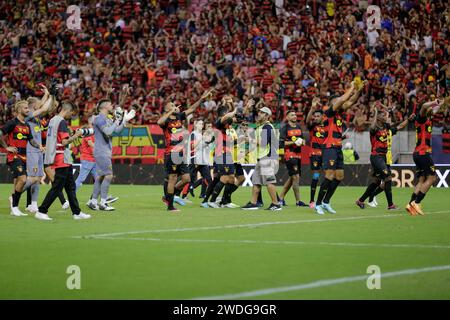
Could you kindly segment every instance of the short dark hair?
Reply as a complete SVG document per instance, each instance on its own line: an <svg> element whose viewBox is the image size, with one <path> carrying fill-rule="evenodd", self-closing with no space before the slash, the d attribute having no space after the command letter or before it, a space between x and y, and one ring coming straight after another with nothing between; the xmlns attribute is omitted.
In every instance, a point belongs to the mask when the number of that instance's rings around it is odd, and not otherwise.
<svg viewBox="0 0 450 320"><path fill-rule="evenodd" d="M286 116L287 116L291 113L295 113L297 112L293 109L291 109L286 112Z"/></svg>
<svg viewBox="0 0 450 320"><path fill-rule="evenodd" d="M105 103L111 102L111 100L106 98L99 100L97 104L97 108L96 106L97 112L98 112L102 109Z"/></svg>
<svg viewBox="0 0 450 320"><path fill-rule="evenodd" d="M62 100L61 106L61 110L68 110L77 111L78 109L76 105L72 102L67 100L63 101Z"/></svg>

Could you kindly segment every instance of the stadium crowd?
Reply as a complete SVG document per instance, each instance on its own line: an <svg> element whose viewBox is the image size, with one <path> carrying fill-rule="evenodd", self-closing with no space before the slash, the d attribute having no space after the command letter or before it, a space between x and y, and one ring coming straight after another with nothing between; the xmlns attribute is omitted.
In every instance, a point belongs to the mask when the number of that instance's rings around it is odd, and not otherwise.
<svg viewBox="0 0 450 320"><path fill-rule="evenodd" d="M61 97L73 101L80 107L80 115L72 120L72 126L86 123L97 101L108 94L116 100L123 85L130 84L131 92L125 107L137 109L135 124L155 123L161 115L164 103L170 100L185 108L196 101L207 90L214 87L216 92L197 111L197 117L212 118L218 102L226 93L232 93L242 105L250 98L263 100L272 110L273 120L281 121L289 108L295 110L300 120L305 120L313 98L318 95L325 105L330 96L343 93L346 82L369 80L369 85L356 106L347 112L347 124L370 118L370 101L378 100L394 109L399 122L413 112L418 104L431 96L446 96L450 87L449 44L450 4L446 0L428 1L368 1L381 6L381 29L368 31L366 9L358 1L342 0L328 1L284 0L233 0L191 1L183 0L137 1L115 0L81 1L80 5L82 21L80 31L69 30L66 24L69 1L17 0L3 0L0 4L0 124L12 117L12 107L17 100L39 94L38 84L56 78L62 84ZM434 117L435 126L450 125L450 114L440 114Z"/></svg>

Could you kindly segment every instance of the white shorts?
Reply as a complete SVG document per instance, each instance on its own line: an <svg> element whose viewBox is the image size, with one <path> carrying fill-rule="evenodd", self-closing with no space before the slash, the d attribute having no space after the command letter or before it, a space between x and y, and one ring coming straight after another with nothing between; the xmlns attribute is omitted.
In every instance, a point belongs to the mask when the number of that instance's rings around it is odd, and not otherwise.
<svg viewBox="0 0 450 320"><path fill-rule="evenodd" d="M279 168L279 161L274 159L262 159L257 162L252 178L253 185L259 185L276 184L276 174Z"/></svg>

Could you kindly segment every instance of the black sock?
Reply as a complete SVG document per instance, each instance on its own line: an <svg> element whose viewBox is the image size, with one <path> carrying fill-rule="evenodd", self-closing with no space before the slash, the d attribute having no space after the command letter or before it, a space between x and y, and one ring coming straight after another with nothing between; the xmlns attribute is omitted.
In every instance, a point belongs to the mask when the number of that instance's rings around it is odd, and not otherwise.
<svg viewBox="0 0 450 320"><path fill-rule="evenodd" d="M364 193L359 199L360 202L364 202L367 198L373 194L375 190L379 187L379 183L372 182L366 189Z"/></svg>
<svg viewBox="0 0 450 320"><path fill-rule="evenodd" d="M369 197L369 202L372 202L373 201L375 196L376 196L384 191L384 189L379 185L375 190Z"/></svg>
<svg viewBox="0 0 450 320"><path fill-rule="evenodd" d="M335 192L337 188L340 183L340 181L336 179L332 180L334 181L331 181L330 185L326 194L324 198L323 202L329 204L331 199Z"/></svg>
<svg viewBox="0 0 450 320"><path fill-rule="evenodd" d="M326 193L327 193L331 183L332 182L328 179L326 178L322 181L318 195L317 202L318 205L321 205Z"/></svg>
<svg viewBox="0 0 450 320"><path fill-rule="evenodd" d="M311 181L310 198L310 202L314 202L315 196L316 191L318 182L320 180L316 179L312 179Z"/></svg>
<svg viewBox="0 0 450 320"><path fill-rule="evenodd" d="M27 191L27 202L26 204L28 208L29 204L30 206L32 201L31 198L31 188L28 188Z"/></svg>
<svg viewBox="0 0 450 320"><path fill-rule="evenodd" d="M385 188L384 190L386 195L387 203L388 201L388 206L392 206L393 204L392 187L392 181L389 181L385 182Z"/></svg>
<svg viewBox="0 0 450 320"><path fill-rule="evenodd" d="M182 191L182 189L179 189L175 188L175 190L174 195L179 197Z"/></svg>
<svg viewBox="0 0 450 320"><path fill-rule="evenodd" d="M214 188L214 190L211 196L210 202L216 202L217 198L221 192L225 185L224 183L219 180L219 181Z"/></svg>
<svg viewBox="0 0 450 320"><path fill-rule="evenodd" d="M168 208L172 208L174 205L173 206L174 198L174 194L167 193L166 195L166 199L168 203Z"/></svg>
<svg viewBox="0 0 450 320"><path fill-rule="evenodd" d="M239 187L234 184L227 184L225 187L222 203L225 204L232 203L231 196L238 188Z"/></svg>
<svg viewBox="0 0 450 320"><path fill-rule="evenodd" d="M207 180L202 179L201 188L201 196L203 196L203 198L206 194L206 192L208 185L205 181ZM213 182L208 183L210 184Z"/></svg>
<svg viewBox="0 0 450 320"><path fill-rule="evenodd" d="M258 197L257 202L259 203L263 203L263 201L261 189L258 194Z"/></svg>
<svg viewBox="0 0 450 320"><path fill-rule="evenodd" d="M217 183L220 181L220 178L216 177L218 178L214 178L214 180L209 184L207 188L205 197L203 201L203 203L209 202L208 201L209 197L211 196Z"/></svg>
<svg viewBox="0 0 450 320"><path fill-rule="evenodd" d="M18 207L20 199L22 192L15 191L15 192L12 196L13 202L12 206L14 207Z"/></svg>
<svg viewBox="0 0 450 320"><path fill-rule="evenodd" d="M201 185L203 183L203 179L199 179L193 183L192 186L194 189Z"/></svg>
<svg viewBox="0 0 450 320"><path fill-rule="evenodd" d="M163 188L164 192L164 196L167 200L167 194L168 194L167 190L168 186L168 180L164 180Z"/></svg>
<svg viewBox="0 0 450 320"><path fill-rule="evenodd" d="M278 194L279 193L276 193L276 197L278 202L282 201L281 200Z"/></svg>
<svg viewBox="0 0 450 320"><path fill-rule="evenodd" d="M416 200L417 196L416 192L415 194L414 192L411 196L410 202L408 203L411 203Z"/></svg>
<svg viewBox="0 0 450 320"><path fill-rule="evenodd" d="M415 202L418 204L423 200L426 194L421 192L422 191L419 191L416 197Z"/></svg>

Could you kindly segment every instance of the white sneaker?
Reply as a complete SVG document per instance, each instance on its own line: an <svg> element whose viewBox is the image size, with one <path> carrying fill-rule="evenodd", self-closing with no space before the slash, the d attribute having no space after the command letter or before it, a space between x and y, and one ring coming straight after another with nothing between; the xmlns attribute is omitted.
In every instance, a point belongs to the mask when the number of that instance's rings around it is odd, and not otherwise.
<svg viewBox="0 0 450 320"><path fill-rule="evenodd" d="M208 206L211 208L219 209L220 207L220 205L218 203L214 202L208 202Z"/></svg>
<svg viewBox="0 0 450 320"><path fill-rule="evenodd" d="M115 209L116 208L112 207L105 203L106 204L99 204L98 208L100 209L98 210L105 211L114 211Z"/></svg>
<svg viewBox="0 0 450 320"><path fill-rule="evenodd" d="M70 204L67 199L63 205L62 204L62 209L65 210L67 210L70 206Z"/></svg>
<svg viewBox="0 0 450 320"><path fill-rule="evenodd" d="M11 207L11 212L10 212L12 216L20 217L21 216L28 216L28 214L26 214L20 211L21 210L17 207L13 207L12 209Z"/></svg>
<svg viewBox="0 0 450 320"><path fill-rule="evenodd" d="M229 203L224 205L221 207L233 209L239 208L241 207L233 203Z"/></svg>
<svg viewBox="0 0 450 320"><path fill-rule="evenodd" d="M39 220L49 221L54 220L47 215L48 214L38 212L35 214L35 218Z"/></svg>
<svg viewBox="0 0 450 320"><path fill-rule="evenodd" d="M189 204L193 204L193 202L189 199L186 197L187 198L182 198L185 203Z"/></svg>
<svg viewBox="0 0 450 320"><path fill-rule="evenodd" d="M377 207L378 205L378 203L376 197L374 197L373 202L374 202Z"/></svg>
<svg viewBox="0 0 450 320"><path fill-rule="evenodd" d="M31 213L33 213L33 214L38 212L38 208L37 206L33 206L31 203L29 206L27 206L25 210Z"/></svg>
<svg viewBox="0 0 450 320"><path fill-rule="evenodd" d="M368 202L368 205L373 208L376 208L377 206L377 204L374 199L372 202Z"/></svg>
<svg viewBox="0 0 450 320"><path fill-rule="evenodd" d="M73 219L75 220L79 220L90 219L91 217L91 215L83 213L84 212L81 212L77 215L73 215Z"/></svg>

